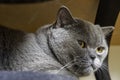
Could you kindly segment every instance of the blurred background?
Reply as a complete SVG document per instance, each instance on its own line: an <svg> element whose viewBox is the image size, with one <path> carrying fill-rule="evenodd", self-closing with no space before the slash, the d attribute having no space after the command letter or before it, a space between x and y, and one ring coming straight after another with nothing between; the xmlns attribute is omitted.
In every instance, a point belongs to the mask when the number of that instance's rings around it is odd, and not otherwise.
<svg viewBox="0 0 120 80"><path fill-rule="evenodd" d="M0 24L12 28L22 30L28 32L34 32L40 27L47 24L52 23L56 20L56 15L59 8L63 5L67 6L70 10L73 16L79 18L87 20L93 23L94 23L96 14L97 12L99 1L100 0L54 0L52 1L44 2L40 3L36 3L22 4L0 4ZM115 30L114 30L111 42L110 50L109 61L110 72L112 79L113 80L119 80L120 78L120 64L119 60L120 52L120 12L117 18L117 20L115 24ZM90 77L81 78L81 80L95 80L93 76L88 76Z"/></svg>

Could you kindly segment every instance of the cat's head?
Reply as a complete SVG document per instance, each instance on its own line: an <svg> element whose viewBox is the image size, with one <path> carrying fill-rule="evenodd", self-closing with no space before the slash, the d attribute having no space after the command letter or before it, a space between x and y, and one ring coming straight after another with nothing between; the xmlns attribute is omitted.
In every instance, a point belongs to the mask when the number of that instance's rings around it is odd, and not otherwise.
<svg viewBox="0 0 120 80"><path fill-rule="evenodd" d="M51 31L49 37L49 43L53 52L57 58L60 63L64 66L66 66L67 69L77 76L84 76L88 75L92 72L96 71L99 67L100 68L103 62L103 61L107 55L108 51L108 47L105 39L107 35L109 35L110 32L113 31L113 27L100 27L99 25L95 25L89 22L82 20L73 18L70 13L68 9L65 7L61 7L58 12L57 19L56 21L53 25L50 30Z"/></svg>

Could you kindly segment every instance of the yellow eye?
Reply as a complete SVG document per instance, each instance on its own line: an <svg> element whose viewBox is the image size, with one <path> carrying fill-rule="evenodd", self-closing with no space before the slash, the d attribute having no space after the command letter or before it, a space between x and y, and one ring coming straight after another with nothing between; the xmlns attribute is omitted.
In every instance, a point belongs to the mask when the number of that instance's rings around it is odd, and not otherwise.
<svg viewBox="0 0 120 80"><path fill-rule="evenodd" d="M86 46L85 42L80 40L78 42L81 48L85 48Z"/></svg>
<svg viewBox="0 0 120 80"><path fill-rule="evenodd" d="M104 53L102 52L106 49L103 47L98 47L96 50L97 53L99 54Z"/></svg>

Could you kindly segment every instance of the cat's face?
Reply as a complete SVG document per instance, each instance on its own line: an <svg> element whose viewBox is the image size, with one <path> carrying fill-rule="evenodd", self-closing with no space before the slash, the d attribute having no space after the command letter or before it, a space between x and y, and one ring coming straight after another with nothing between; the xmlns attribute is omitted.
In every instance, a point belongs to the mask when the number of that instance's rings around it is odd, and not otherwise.
<svg viewBox="0 0 120 80"><path fill-rule="evenodd" d="M50 44L54 53L56 56L59 62L74 74L77 76L84 76L88 75L93 72L97 70L97 69L101 67L103 61L107 55L108 51L108 47L105 39L106 35L108 35L113 29L112 27L108 27L102 28L97 25L93 25L93 24L86 21L81 20L77 19L73 19L68 10L64 7L63 7L59 10L58 15L58 17L56 22L51 29L51 33L49 37L50 41Z"/></svg>

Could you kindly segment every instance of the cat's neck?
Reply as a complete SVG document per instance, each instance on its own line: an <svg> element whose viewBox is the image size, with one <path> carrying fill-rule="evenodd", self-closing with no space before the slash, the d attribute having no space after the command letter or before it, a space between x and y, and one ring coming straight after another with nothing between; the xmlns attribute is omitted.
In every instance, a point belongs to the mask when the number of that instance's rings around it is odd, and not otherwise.
<svg viewBox="0 0 120 80"><path fill-rule="evenodd" d="M35 34L36 34L36 38L38 45L39 43L40 48L42 48L44 52L45 53L54 59L56 60L54 61L56 61L60 64L59 60L57 58L54 53L49 44L49 36L51 32L50 29L50 25L46 25L48 26L44 26L44 27L39 29ZM49 70L47 71L54 74L65 74L70 75L74 77L76 76L74 75L65 68L64 69L60 71L59 70ZM61 69L63 65L61 63ZM58 73L57 73L58 71L60 72Z"/></svg>
<svg viewBox="0 0 120 80"><path fill-rule="evenodd" d="M39 29L36 33L36 38L38 45L39 43L40 48L42 48L44 52L45 53L49 56L53 58L54 59L59 63L59 62L54 54L54 53L51 48L49 44L49 37L48 37L50 34L49 35L50 31L49 27L50 28L49 26L51 25L46 25L48 26L44 26L44 27ZM64 73L65 74L69 74L74 75L65 69L63 70L58 73L63 74ZM51 70L53 71L49 70L48 72L56 73L58 70ZM61 66L62 68L62 65Z"/></svg>
<svg viewBox="0 0 120 80"><path fill-rule="evenodd" d="M42 48L45 53L51 57L55 58L55 57L49 45L49 43L48 39L49 41L48 36L49 31L50 33L49 26L51 25L47 25L39 29L38 30L35 34L36 34L36 40L40 47L41 48Z"/></svg>

